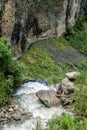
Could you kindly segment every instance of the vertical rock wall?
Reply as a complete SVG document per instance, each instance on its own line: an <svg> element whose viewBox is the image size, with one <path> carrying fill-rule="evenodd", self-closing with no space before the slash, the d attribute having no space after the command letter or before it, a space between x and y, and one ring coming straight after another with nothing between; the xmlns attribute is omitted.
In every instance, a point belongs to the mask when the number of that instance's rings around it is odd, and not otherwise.
<svg viewBox="0 0 87 130"><path fill-rule="evenodd" d="M66 26L73 26L78 18L79 13L80 9L80 4L81 0L55 0L55 2L51 2L44 0L2 0L0 3L0 12L1 16L0 27L0 35L5 36L9 38L12 44L12 47L14 55L18 55L21 51L27 49L31 43L36 41L42 39L55 36L59 37L60 36L66 31Z"/></svg>

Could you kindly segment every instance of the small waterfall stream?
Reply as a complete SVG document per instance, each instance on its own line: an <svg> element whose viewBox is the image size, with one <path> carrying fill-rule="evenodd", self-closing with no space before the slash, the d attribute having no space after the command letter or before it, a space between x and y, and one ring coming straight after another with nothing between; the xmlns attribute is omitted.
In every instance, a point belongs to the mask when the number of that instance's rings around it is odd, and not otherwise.
<svg viewBox="0 0 87 130"><path fill-rule="evenodd" d="M44 84L41 83L36 81L36 82L31 81L31 82L24 83L21 87L17 89L14 95L14 101L18 103L21 107L22 108L26 110L27 112L32 114L33 115L29 118L31 119L27 119L21 122L21 121L14 123L5 124L4 127L5 130L30 130L34 129L38 121L41 125L41 126L46 127L46 123L48 119L52 118L53 115L56 114L60 115L61 113L66 112L64 108L61 106L57 107L53 107L49 108L45 106L45 105L41 103L35 93L40 90L43 90L56 89L51 86L47 86L44 82Z"/></svg>

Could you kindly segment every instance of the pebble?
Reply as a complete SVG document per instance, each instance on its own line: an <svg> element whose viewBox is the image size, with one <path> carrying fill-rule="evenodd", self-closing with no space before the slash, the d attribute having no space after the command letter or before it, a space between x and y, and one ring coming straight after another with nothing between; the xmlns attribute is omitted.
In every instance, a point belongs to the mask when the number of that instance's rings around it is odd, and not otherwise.
<svg viewBox="0 0 87 130"><path fill-rule="evenodd" d="M9 108L8 111L9 112L14 112L13 108Z"/></svg>

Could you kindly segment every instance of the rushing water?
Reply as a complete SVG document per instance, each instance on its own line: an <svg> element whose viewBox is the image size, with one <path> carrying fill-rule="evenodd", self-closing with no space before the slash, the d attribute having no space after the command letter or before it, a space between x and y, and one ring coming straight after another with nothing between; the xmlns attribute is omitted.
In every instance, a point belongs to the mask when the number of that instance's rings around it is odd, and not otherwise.
<svg viewBox="0 0 87 130"><path fill-rule="evenodd" d="M59 115L64 112L65 112L65 109L61 106L57 107L53 107L49 108L47 107L38 100L38 98L37 98L35 93L40 90L43 90L56 89L51 86L50 87L45 84L45 83L43 84L39 82L26 82L28 83L24 83L20 88L18 88L14 95L14 99L21 107L22 108L26 110L28 112L32 114L32 117L29 119L23 120L25 121L9 124L5 124L4 127L5 130L32 130L36 125L38 121L43 127L46 127L46 124L47 120L51 118L54 114L58 114Z"/></svg>

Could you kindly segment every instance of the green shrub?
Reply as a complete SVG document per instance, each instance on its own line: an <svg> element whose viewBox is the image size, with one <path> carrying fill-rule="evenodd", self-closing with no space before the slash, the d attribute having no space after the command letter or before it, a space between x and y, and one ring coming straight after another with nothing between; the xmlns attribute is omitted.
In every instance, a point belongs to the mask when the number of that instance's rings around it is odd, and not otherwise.
<svg viewBox="0 0 87 130"><path fill-rule="evenodd" d="M20 83L23 77L23 68L21 64L19 64L19 62L17 60L13 60L12 64L11 64L9 69L9 73L8 78L10 76L11 77L12 75L13 79L13 84L16 85Z"/></svg>
<svg viewBox="0 0 87 130"><path fill-rule="evenodd" d="M8 41L6 38L1 38L0 41L0 106L3 105L9 101L11 93L12 93L13 89L13 87L17 85L21 81L23 76L22 71L22 66L17 62L19 61L14 60L12 57L12 55L9 42Z"/></svg>
<svg viewBox="0 0 87 130"><path fill-rule="evenodd" d="M10 98L10 94L12 93L12 85L11 87L12 83L12 82L7 81L9 80L4 79L0 80L0 107L2 105L6 105L4 104L8 102Z"/></svg>
<svg viewBox="0 0 87 130"><path fill-rule="evenodd" d="M12 56L11 52L9 48L9 45L7 39L1 38L0 41L0 70L5 71L8 67L9 65L12 61Z"/></svg>

